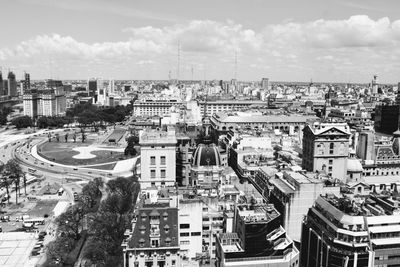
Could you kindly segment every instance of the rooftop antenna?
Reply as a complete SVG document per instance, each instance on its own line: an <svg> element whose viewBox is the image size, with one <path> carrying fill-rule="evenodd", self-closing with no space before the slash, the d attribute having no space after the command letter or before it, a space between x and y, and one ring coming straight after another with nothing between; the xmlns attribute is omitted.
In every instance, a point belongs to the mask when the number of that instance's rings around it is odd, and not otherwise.
<svg viewBox="0 0 400 267"><path fill-rule="evenodd" d="M181 53L180 48L181 50L180 45L180 41L178 41L178 53L177 58L178 56L177 60L178 58L177 67L177 81L179 81L180 69L180 51Z"/></svg>
<svg viewBox="0 0 400 267"><path fill-rule="evenodd" d="M194 71L194 68L192 64L191 69L191 79L193 82L194 73L193 75Z"/></svg>
<svg viewBox="0 0 400 267"><path fill-rule="evenodd" d="M235 49L235 64L234 77L236 81L237 79L237 52Z"/></svg>

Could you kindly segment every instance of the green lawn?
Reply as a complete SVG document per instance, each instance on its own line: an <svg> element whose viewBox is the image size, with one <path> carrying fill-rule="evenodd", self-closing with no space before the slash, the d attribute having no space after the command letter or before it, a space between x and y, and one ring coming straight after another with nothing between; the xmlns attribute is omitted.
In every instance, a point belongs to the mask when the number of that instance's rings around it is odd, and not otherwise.
<svg viewBox="0 0 400 267"><path fill-rule="evenodd" d="M96 156L95 158L87 159L76 159L72 157L80 153L71 149L78 147L87 146L91 143L78 143L67 142L69 143L61 142L47 142L38 147L38 154L47 159L54 162L62 164L71 165L90 165L107 163L129 158L130 157L125 157L124 153L120 152L101 150L90 152Z"/></svg>

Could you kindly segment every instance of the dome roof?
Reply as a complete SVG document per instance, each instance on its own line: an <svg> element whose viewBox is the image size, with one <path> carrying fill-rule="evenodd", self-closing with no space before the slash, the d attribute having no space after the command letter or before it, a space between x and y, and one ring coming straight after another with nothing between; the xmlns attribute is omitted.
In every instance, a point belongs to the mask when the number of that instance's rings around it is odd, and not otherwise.
<svg viewBox="0 0 400 267"><path fill-rule="evenodd" d="M362 165L360 161L354 158L349 158L347 161L347 172L362 172L363 170L363 169Z"/></svg>
<svg viewBox="0 0 400 267"><path fill-rule="evenodd" d="M204 144L200 144L197 148L194 154L193 161L193 166L217 166L221 165L221 158L219 150L215 145L215 144L206 145Z"/></svg>

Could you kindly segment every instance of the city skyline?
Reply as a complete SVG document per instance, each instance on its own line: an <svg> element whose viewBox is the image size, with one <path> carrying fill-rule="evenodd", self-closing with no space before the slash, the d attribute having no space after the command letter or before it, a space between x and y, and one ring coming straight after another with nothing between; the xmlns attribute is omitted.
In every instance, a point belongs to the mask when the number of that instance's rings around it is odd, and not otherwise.
<svg viewBox="0 0 400 267"><path fill-rule="evenodd" d="M0 46L0 65L4 70L13 69L21 79L23 71L29 72L33 80L47 78L74 79L86 79L92 77L108 77L116 79L166 79L171 78L203 80L221 79L228 80L235 77L239 80L258 80L262 77L269 77L273 81L294 81L355 82L368 83L374 74L378 74L381 83L394 83L398 81L397 74L400 67L400 18L396 13L397 1L386 1L384 6L375 1L322 1L308 0L302 6L293 1L283 1L273 4L262 1L219 1L215 3L208 1L150 1L146 3L136 3L125 1L115 1L111 3L103 1L35 1L19 0L2 4L6 11L0 18L4 38Z"/></svg>

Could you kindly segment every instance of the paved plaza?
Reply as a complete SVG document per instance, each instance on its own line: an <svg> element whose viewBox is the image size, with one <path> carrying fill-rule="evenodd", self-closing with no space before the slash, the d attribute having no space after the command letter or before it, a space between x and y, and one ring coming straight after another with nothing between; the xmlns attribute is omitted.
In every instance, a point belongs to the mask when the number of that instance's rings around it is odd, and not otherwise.
<svg viewBox="0 0 400 267"><path fill-rule="evenodd" d="M14 232L9 232L7 233L0 233L0 266L5 267L27 267L34 266L38 261L40 257L31 257L30 254L33 248L37 241L36 233Z"/></svg>

